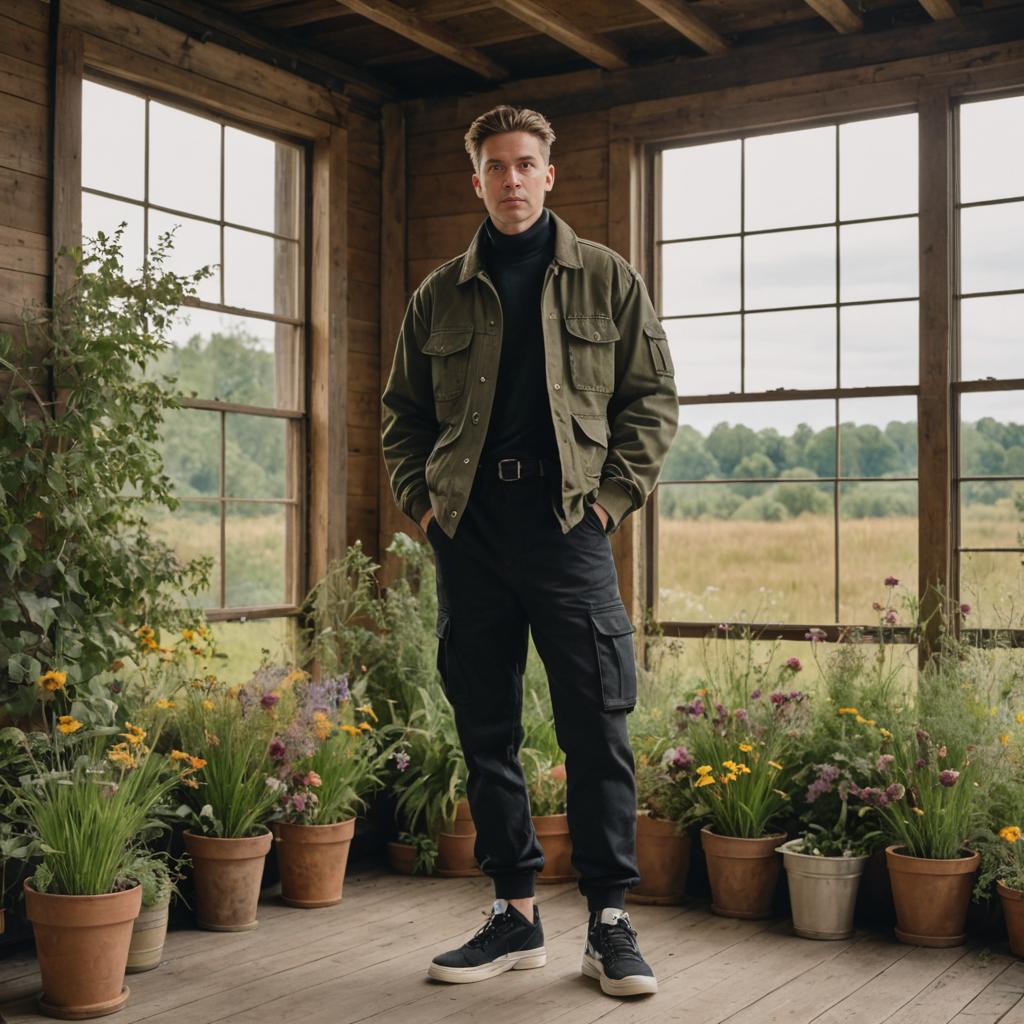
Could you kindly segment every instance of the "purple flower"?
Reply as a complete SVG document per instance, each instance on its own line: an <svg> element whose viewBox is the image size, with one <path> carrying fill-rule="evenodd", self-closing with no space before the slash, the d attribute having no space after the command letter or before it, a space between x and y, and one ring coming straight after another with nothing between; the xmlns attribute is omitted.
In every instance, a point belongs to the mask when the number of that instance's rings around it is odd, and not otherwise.
<svg viewBox="0 0 1024 1024"><path fill-rule="evenodd" d="M808 787L805 798L807 803L813 803L822 795L831 792L833 784L839 775L839 770L836 766L829 764L816 766L820 769L818 776Z"/></svg>
<svg viewBox="0 0 1024 1024"><path fill-rule="evenodd" d="M827 635L823 629L817 627L813 627L806 633L804 638L811 641L813 644L825 640Z"/></svg>
<svg viewBox="0 0 1024 1024"><path fill-rule="evenodd" d="M410 757L408 753L404 751L397 751L392 755L394 759L396 768L399 772L403 772L408 769L410 762Z"/></svg>
<svg viewBox="0 0 1024 1024"><path fill-rule="evenodd" d="M883 618L884 623L888 625L896 625L898 620L896 611L891 607L887 609Z"/></svg>
<svg viewBox="0 0 1024 1024"><path fill-rule="evenodd" d="M890 803L890 799L886 792L882 792L877 796L876 800L877 806L881 807L885 807Z"/></svg>
<svg viewBox="0 0 1024 1024"><path fill-rule="evenodd" d="M268 693L261 696L260 703L261 707L265 710L271 710L279 701L279 696L272 693Z"/></svg>
<svg viewBox="0 0 1024 1024"><path fill-rule="evenodd" d="M899 579L893 576L887 576L883 584L887 587L896 587L899 583Z"/></svg>
<svg viewBox="0 0 1024 1024"><path fill-rule="evenodd" d="M693 765L694 759L685 746L678 746L671 755L670 765L676 768L685 770Z"/></svg>
<svg viewBox="0 0 1024 1024"><path fill-rule="evenodd" d="M790 657L783 665L794 672L798 672L802 670L802 664L798 657Z"/></svg>
<svg viewBox="0 0 1024 1024"><path fill-rule="evenodd" d="M876 769L881 772L886 770L888 767L895 759L894 755L887 753L883 753L878 758L876 762Z"/></svg>
<svg viewBox="0 0 1024 1024"><path fill-rule="evenodd" d="M292 796L291 800L294 811L300 814L306 810L306 796L300 793L297 793Z"/></svg>
<svg viewBox="0 0 1024 1024"><path fill-rule="evenodd" d="M899 783L892 783L885 789L885 794L890 801L897 801L902 799L905 795L905 787Z"/></svg>
<svg viewBox="0 0 1024 1024"><path fill-rule="evenodd" d="M772 704L778 707L787 701L787 695L781 692L775 692L770 695L769 699Z"/></svg>
<svg viewBox="0 0 1024 1024"><path fill-rule="evenodd" d="M960 606L960 613L965 617L970 614L971 610L971 605L967 603L962 603Z"/></svg>
<svg viewBox="0 0 1024 1024"><path fill-rule="evenodd" d="M919 728L916 733L916 736L919 742L923 743L929 739L929 733L923 729Z"/></svg>
<svg viewBox="0 0 1024 1024"><path fill-rule="evenodd" d="M686 712L693 717L702 717L705 713L705 706L703 702L700 698L696 698L685 708Z"/></svg>
<svg viewBox="0 0 1024 1024"><path fill-rule="evenodd" d="M758 700L762 696L762 692L760 688L756 688L752 692L750 696L752 700Z"/></svg>
<svg viewBox="0 0 1024 1024"><path fill-rule="evenodd" d="M748 720L749 714L746 708L738 708L734 713L735 720L744 722Z"/></svg>
<svg viewBox="0 0 1024 1024"><path fill-rule="evenodd" d="M273 761L281 761L285 758L286 752L286 748L284 743L280 737L274 737L269 747L269 755Z"/></svg>
<svg viewBox="0 0 1024 1024"><path fill-rule="evenodd" d="M960 774L957 770L945 769L938 774L939 781L941 785L948 788L954 786L958 780Z"/></svg>
<svg viewBox="0 0 1024 1024"><path fill-rule="evenodd" d="M915 767L919 769L926 767L929 763L928 758L918 758L915 762Z"/></svg>
<svg viewBox="0 0 1024 1024"><path fill-rule="evenodd" d="M805 696L804 692L797 690L793 690L788 695L788 699L792 701L799 702L803 700Z"/></svg>

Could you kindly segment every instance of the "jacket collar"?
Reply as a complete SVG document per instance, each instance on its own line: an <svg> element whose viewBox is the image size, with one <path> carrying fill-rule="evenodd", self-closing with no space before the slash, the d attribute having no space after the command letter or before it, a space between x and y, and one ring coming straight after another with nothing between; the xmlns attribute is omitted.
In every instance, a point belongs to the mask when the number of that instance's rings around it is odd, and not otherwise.
<svg viewBox="0 0 1024 1024"><path fill-rule="evenodd" d="M555 227L555 237L554 258L556 263L568 268L579 269L583 266L577 237L572 228L553 211L548 210ZM462 269L456 282L460 285L480 274L485 268L482 256L482 247L486 230L484 221L479 226L467 250L462 258Z"/></svg>

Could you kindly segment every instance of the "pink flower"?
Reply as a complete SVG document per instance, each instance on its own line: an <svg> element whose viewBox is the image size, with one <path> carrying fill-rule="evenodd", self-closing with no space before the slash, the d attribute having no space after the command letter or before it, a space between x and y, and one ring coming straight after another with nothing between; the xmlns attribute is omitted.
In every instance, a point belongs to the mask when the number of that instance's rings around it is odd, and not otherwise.
<svg viewBox="0 0 1024 1024"><path fill-rule="evenodd" d="M322 780L318 773L314 771L309 771L303 780L303 784L307 786L318 787L322 784Z"/></svg>
<svg viewBox="0 0 1024 1024"><path fill-rule="evenodd" d="M965 617L970 614L971 609L971 605L967 603L962 603L960 606L960 610L961 614Z"/></svg>
<svg viewBox="0 0 1024 1024"><path fill-rule="evenodd" d="M550 770L550 776L557 780L566 780L566 768L564 763L553 766Z"/></svg>
<svg viewBox="0 0 1024 1024"><path fill-rule="evenodd" d="M798 672L802 670L802 665L798 657L790 657L783 665L794 672Z"/></svg>
<svg viewBox="0 0 1024 1024"><path fill-rule="evenodd" d="M896 625L898 620L896 610L890 607L886 611L883 618L886 625Z"/></svg>
<svg viewBox="0 0 1024 1024"><path fill-rule="evenodd" d="M809 640L813 643L819 642L825 640L827 635L823 629L817 627L813 627L809 631L805 633L805 639Z"/></svg>
<svg viewBox="0 0 1024 1024"><path fill-rule="evenodd" d="M899 583L899 579L893 576L889 576L885 578L884 585L887 587L896 587Z"/></svg>
<svg viewBox="0 0 1024 1024"><path fill-rule="evenodd" d="M273 761L280 761L284 759L286 752L285 744L279 737L275 737L269 747L269 755Z"/></svg>
<svg viewBox="0 0 1024 1024"><path fill-rule="evenodd" d="M306 810L306 797L302 794L294 794L291 799L293 809L300 814Z"/></svg>
<svg viewBox="0 0 1024 1024"><path fill-rule="evenodd" d="M876 769L879 771L885 771L888 767L895 759L894 755L886 753L882 753L878 758L876 762Z"/></svg>
<svg viewBox="0 0 1024 1024"><path fill-rule="evenodd" d="M260 703L261 707L265 710L270 710L278 703L279 698L276 694L268 693L261 696Z"/></svg>
<svg viewBox="0 0 1024 1024"><path fill-rule="evenodd" d="M946 769L939 773L939 780L940 784L947 788L955 785L958 780L960 772L950 769Z"/></svg>
<svg viewBox="0 0 1024 1024"><path fill-rule="evenodd" d="M945 758L947 755L947 747L944 745L938 748L937 754L939 758Z"/></svg>

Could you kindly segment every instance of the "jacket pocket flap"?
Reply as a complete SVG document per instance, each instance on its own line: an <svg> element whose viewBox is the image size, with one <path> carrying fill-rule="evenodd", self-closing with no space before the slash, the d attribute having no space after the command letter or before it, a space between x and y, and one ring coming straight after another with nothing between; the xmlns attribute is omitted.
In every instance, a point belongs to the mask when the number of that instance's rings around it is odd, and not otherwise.
<svg viewBox="0 0 1024 1024"><path fill-rule="evenodd" d="M423 354L446 356L464 349L470 344L474 331L472 325L464 328L453 328L435 331L430 334L422 350Z"/></svg>
<svg viewBox="0 0 1024 1024"><path fill-rule="evenodd" d="M592 342L598 343L615 341L621 337L614 322L610 317L575 315L573 316L565 316L564 320L567 331L576 337Z"/></svg>
<svg viewBox="0 0 1024 1024"><path fill-rule="evenodd" d="M645 334L653 338L667 338L666 332L659 320L654 319L649 321L645 322L643 329Z"/></svg>
<svg viewBox="0 0 1024 1024"><path fill-rule="evenodd" d="M590 609L590 615L596 629L600 633L607 636L616 636L627 635L636 631L623 604L600 609Z"/></svg>
<svg viewBox="0 0 1024 1024"><path fill-rule="evenodd" d="M571 415L573 420L585 436L598 445L606 446L608 438L607 419L605 415L584 415L572 411Z"/></svg>
<svg viewBox="0 0 1024 1024"><path fill-rule="evenodd" d="M446 609L438 608L435 626L435 635L439 638L447 638L450 627L450 612Z"/></svg>

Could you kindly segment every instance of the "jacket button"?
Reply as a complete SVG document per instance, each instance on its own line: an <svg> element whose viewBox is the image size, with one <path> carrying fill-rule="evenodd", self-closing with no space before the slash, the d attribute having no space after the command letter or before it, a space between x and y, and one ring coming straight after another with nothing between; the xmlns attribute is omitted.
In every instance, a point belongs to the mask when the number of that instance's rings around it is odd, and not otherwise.
<svg viewBox="0 0 1024 1024"><path fill-rule="evenodd" d="M463 459L464 463L464 464L468 464L470 461L471 460L467 457Z"/></svg>
<svg viewBox="0 0 1024 1024"><path fill-rule="evenodd" d="M557 390L560 390L560 383L555 382L557 383L554 384L554 388L557 392Z"/></svg>
<svg viewBox="0 0 1024 1024"><path fill-rule="evenodd" d="M486 382L486 377L484 376L480 376L480 382Z"/></svg>
<svg viewBox="0 0 1024 1024"><path fill-rule="evenodd" d="M495 325L495 321L492 319L493 320L489 320L489 325L493 326Z"/></svg>
<svg viewBox="0 0 1024 1024"><path fill-rule="evenodd" d="M455 518L457 515L457 510L451 510L450 513L450 517Z"/></svg>
<svg viewBox="0 0 1024 1024"><path fill-rule="evenodd" d="M474 424L478 423L480 417L478 412L473 412L471 419Z"/></svg>
<svg viewBox="0 0 1024 1024"><path fill-rule="evenodd" d="M599 332L594 332L593 336L593 340L597 341L600 340L601 336Z"/></svg>
<svg viewBox="0 0 1024 1024"><path fill-rule="evenodd" d="M556 317L556 313L551 311L548 315L550 319L555 319Z"/></svg>

